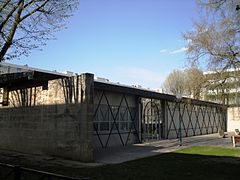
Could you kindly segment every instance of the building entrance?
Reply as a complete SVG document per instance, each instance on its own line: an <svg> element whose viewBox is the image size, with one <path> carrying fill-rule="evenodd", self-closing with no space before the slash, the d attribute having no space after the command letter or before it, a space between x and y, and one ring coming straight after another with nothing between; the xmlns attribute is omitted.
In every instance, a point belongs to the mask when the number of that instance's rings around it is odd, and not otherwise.
<svg viewBox="0 0 240 180"><path fill-rule="evenodd" d="M145 142L150 141L154 141L162 139L163 129L163 124L161 116L162 116L161 105L160 100L144 99L143 102L142 129L142 141Z"/></svg>

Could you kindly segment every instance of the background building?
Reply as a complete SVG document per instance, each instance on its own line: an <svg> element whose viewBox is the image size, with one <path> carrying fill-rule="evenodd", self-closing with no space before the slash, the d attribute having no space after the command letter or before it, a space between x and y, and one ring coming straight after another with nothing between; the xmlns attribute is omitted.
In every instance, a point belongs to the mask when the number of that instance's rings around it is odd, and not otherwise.
<svg viewBox="0 0 240 180"><path fill-rule="evenodd" d="M224 71L210 72L206 72L204 73L206 80L206 85L205 83L203 93L203 97L205 101L210 101L226 105L228 106L227 113L227 131L234 131L235 129L239 129L240 125L240 69L229 69Z"/></svg>
<svg viewBox="0 0 240 180"><path fill-rule="evenodd" d="M219 103L226 105L236 106L240 105L240 69L229 69L224 71L206 72L204 74L206 81L206 82L203 88L203 92L204 96L203 95L204 100Z"/></svg>

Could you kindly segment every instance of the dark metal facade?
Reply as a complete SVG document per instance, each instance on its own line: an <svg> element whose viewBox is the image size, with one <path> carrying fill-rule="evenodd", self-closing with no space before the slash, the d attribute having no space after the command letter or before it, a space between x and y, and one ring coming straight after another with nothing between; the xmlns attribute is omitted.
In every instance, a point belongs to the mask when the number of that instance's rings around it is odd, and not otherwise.
<svg viewBox="0 0 240 180"><path fill-rule="evenodd" d="M180 102L172 102L166 101L165 105L166 107L165 112L166 110L166 118L165 122L166 126L166 138L179 138L181 132L182 137L186 137L200 135L217 133L221 130L226 128L225 123L226 111L222 107L218 106L198 105L193 104L189 103ZM181 129L178 128L181 127Z"/></svg>
<svg viewBox="0 0 240 180"><path fill-rule="evenodd" d="M102 91L95 92L95 99L97 99L97 103L95 104L94 119L93 118L94 135L98 140L102 148L107 148L113 135L115 140L120 141L122 146L126 146L129 142L130 138L134 133L135 141L140 142L138 135L137 118L138 120L138 110L136 106L129 106L129 100L125 94L118 94L119 98L117 98L113 104L107 92L103 90Z"/></svg>
<svg viewBox="0 0 240 180"><path fill-rule="evenodd" d="M226 130L226 109L222 106L218 104L184 98L179 103L175 96L168 95L154 92L135 88L99 82L95 82L94 85L95 91L94 96L95 102L94 121L94 136L101 148L105 148L109 147L113 141L119 145L124 146L138 142L143 142L151 140L169 139L183 137L217 133L221 130ZM134 98L136 104L132 104ZM115 93L112 95L108 94L110 93Z"/></svg>

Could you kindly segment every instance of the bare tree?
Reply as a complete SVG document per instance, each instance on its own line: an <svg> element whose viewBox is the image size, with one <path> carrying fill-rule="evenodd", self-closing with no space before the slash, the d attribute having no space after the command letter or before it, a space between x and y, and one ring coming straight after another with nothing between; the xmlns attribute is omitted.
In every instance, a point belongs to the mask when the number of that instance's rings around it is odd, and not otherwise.
<svg viewBox="0 0 240 180"><path fill-rule="evenodd" d="M176 95L179 93L181 94L185 94L185 81L186 83L185 74L183 71L179 70L173 70L168 76L164 82L163 87L164 91L171 94Z"/></svg>
<svg viewBox="0 0 240 180"><path fill-rule="evenodd" d="M195 67L194 67L184 70L186 79L185 82L185 90L187 94L188 95L193 98L196 99L201 99L202 91L205 84L205 79L202 71Z"/></svg>
<svg viewBox="0 0 240 180"><path fill-rule="evenodd" d="M179 93L185 96L187 96L196 99L201 99L201 93L203 88L205 84L205 79L202 71L195 67L192 67L188 69L183 70L185 71L177 70L173 70L168 76L165 81L163 85L164 89L164 91L171 94L176 95Z"/></svg>
<svg viewBox="0 0 240 180"><path fill-rule="evenodd" d="M21 55L28 55L32 49L37 48L45 44L47 40L53 38L53 33L62 28L66 19L70 16L72 12L77 6L79 0L1 0L0 3L0 62L4 60L9 60L13 58L17 57Z"/></svg>
<svg viewBox="0 0 240 180"><path fill-rule="evenodd" d="M203 9L204 17L199 22L195 22L193 30L184 34L184 38L188 41L188 52L190 62L196 65L200 65L202 61L204 66L207 64L207 68L213 70L219 69L224 70L231 68L235 68L240 67L240 24L238 8L240 3L240 0L208 0L207 2L203 0L199 0L200 4Z"/></svg>

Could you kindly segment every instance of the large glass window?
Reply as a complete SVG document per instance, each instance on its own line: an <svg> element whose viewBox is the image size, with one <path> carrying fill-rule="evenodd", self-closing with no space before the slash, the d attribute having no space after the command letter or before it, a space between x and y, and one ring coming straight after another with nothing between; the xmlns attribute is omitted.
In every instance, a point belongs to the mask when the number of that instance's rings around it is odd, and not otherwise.
<svg viewBox="0 0 240 180"><path fill-rule="evenodd" d="M94 120L94 125L96 129L96 130L106 132L108 131L108 133L111 129L111 127L113 131L117 131L117 127L120 132L128 131L131 129L132 121L134 120L135 116L135 108L132 107L128 109L127 107L111 106L104 105L100 105L100 106L97 111Z"/></svg>

